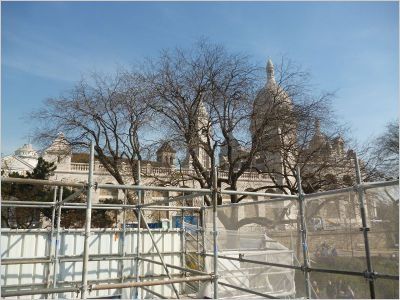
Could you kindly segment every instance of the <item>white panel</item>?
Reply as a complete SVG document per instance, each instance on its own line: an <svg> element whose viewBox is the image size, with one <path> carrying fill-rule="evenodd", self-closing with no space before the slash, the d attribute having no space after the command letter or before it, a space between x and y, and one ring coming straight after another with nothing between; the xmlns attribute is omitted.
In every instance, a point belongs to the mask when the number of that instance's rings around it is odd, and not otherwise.
<svg viewBox="0 0 400 300"><path fill-rule="evenodd" d="M12 258L44 258L49 254L50 246L50 235L48 230L39 229L31 230L14 230L4 229L1 234L1 259ZM24 264L22 265L11 265L1 266L1 282L2 286L17 284L45 283L47 279L48 264ZM91 255L101 254L106 255L122 253L122 234L112 230L93 230L89 240ZM60 232L59 256L66 256L83 255L84 237L84 230L64 230ZM89 261L88 280L100 279L109 280L116 280L120 275L119 266L122 261ZM170 231L151 230L161 252L181 251L180 246L180 232L176 230ZM57 279L63 281L80 281L82 276L82 262L61 262L59 266L59 272ZM160 261L148 232L144 229L141 233L141 253L153 254L145 257L156 261ZM136 241L137 233L135 229L127 229L125 239L125 251L128 256L136 253ZM163 266L147 262L140 262L141 275L154 275L165 274ZM135 278L135 259L124 261L123 275ZM152 287L152 290L162 294L166 297L175 297L171 285ZM164 255L165 262L180 266L180 253L172 255L168 254ZM116 294L120 294L121 290L92 291L91 296L104 296ZM123 298L129 298L133 296L134 288L129 289L123 289ZM59 295L68 298L74 298L78 295L71 293L65 293ZM143 297L154 297L149 293L143 292ZM180 272L175 269L169 269L172 274ZM52 271L54 266L49 264ZM40 298L40 294L33 298Z"/></svg>

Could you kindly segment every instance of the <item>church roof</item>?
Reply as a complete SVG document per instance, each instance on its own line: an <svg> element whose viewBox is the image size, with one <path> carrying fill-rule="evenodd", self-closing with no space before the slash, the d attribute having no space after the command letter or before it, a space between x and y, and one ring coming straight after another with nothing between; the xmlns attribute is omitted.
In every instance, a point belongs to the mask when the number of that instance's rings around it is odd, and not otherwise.
<svg viewBox="0 0 400 300"><path fill-rule="evenodd" d="M47 153L61 153L66 154L71 152L71 147L69 143L66 139L63 133L59 133L57 137L53 142L45 151Z"/></svg>

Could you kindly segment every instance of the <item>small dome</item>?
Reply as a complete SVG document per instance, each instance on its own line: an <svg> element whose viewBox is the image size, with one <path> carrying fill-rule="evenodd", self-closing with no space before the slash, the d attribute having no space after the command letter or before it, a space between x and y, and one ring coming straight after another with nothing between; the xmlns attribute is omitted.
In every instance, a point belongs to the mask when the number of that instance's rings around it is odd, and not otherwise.
<svg viewBox="0 0 400 300"><path fill-rule="evenodd" d="M16 156L27 157L37 158L38 156L37 152L34 150L31 144L24 144L24 145L16 150L15 153Z"/></svg>

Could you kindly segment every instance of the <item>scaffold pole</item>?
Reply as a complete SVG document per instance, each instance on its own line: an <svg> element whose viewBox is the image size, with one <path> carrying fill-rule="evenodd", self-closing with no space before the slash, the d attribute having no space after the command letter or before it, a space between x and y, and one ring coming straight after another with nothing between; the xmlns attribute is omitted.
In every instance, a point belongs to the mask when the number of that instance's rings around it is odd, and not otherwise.
<svg viewBox="0 0 400 300"><path fill-rule="evenodd" d="M300 223L300 228L302 245L303 255L303 272L305 277L305 281L306 295L308 299L311 299L311 290L309 272L309 261L308 257L307 234L307 229L305 219L305 208L304 204L305 200L304 194L302 189L302 185L300 172L300 168L301 167L297 166L297 172L298 198L299 205Z"/></svg>
<svg viewBox="0 0 400 300"><path fill-rule="evenodd" d="M357 188L360 209L360 213L362 222L362 228L359 229L363 232L365 250L366 256L367 271L366 276L368 278L371 300L376 298L375 294L375 290L374 273L372 266L370 251L368 235L369 228L367 224L367 218L365 204L365 199L364 190L362 186L362 180L359 162L357 155L355 155L355 165L357 185Z"/></svg>
<svg viewBox="0 0 400 300"><path fill-rule="evenodd" d="M84 247L83 263L82 274L82 286L81 299L86 299L88 291L88 281L87 277L88 273L89 253L89 246L90 246L89 242L91 227L91 222L92 200L92 194L94 191L93 175L94 169L94 142L91 140L90 149L89 173L88 176L87 203L86 214L85 226Z"/></svg>

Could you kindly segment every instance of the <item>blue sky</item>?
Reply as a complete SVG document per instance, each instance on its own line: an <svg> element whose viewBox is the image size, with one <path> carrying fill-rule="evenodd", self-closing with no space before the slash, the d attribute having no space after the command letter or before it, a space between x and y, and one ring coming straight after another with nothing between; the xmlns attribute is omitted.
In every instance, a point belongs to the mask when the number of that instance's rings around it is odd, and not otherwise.
<svg viewBox="0 0 400 300"><path fill-rule="evenodd" d="M362 142L383 131L386 123L398 116L399 82L398 68L399 26L397 2L194 2L19 2L2 2L2 62L1 153L8 154L27 141L35 125L25 117L48 97L55 97L72 86L82 75L91 71L112 72L120 65L127 66L158 54L161 49L179 46L188 47L202 37L224 45L230 50L249 54L259 65L264 65L268 57L278 61L283 54L311 72L317 89L338 92L333 105L341 122L348 124L351 129L351 135Z"/></svg>

